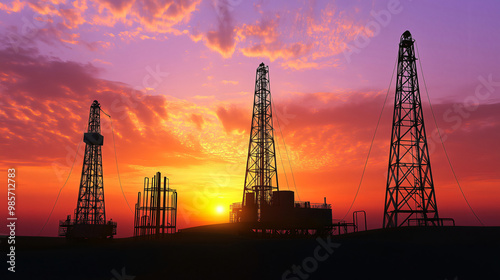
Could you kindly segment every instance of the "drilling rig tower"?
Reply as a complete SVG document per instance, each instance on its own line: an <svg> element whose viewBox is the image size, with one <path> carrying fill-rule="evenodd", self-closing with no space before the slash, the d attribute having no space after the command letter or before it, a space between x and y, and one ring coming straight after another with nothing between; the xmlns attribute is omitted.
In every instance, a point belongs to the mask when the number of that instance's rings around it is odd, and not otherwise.
<svg viewBox="0 0 500 280"><path fill-rule="evenodd" d="M88 126L88 130L84 135L83 140L86 144L80 184L76 209L74 213L74 220L69 214L66 220L60 222L59 231L59 236L65 236L69 238L104 238L113 237L116 233L116 223L106 220L103 180L102 155L103 135L101 134L100 117L101 108L97 100L94 100L90 108Z"/></svg>
<svg viewBox="0 0 500 280"><path fill-rule="evenodd" d="M405 31L400 38L398 60L396 88L390 150L383 223L383 228L406 226L404 225L437 226L442 225L442 219L439 218L430 161L418 81L414 44L414 40L409 31Z"/></svg>
<svg viewBox="0 0 500 280"><path fill-rule="evenodd" d="M255 233L284 235L293 234L317 234L330 232L332 225L332 214L331 205L326 203L326 197L323 203L311 203L307 201L295 201L294 192L289 190L279 190L276 160L275 143L273 123L273 109L270 89L269 68L262 62L257 69L251 128L242 202L231 204L230 222L247 224Z"/></svg>
<svg viewBox="0 0 500 280"><path fill-rule="evenodd" d="M270 206L273 191L279 191L277 173L273 123L272 116L271 98L269 74L269 67L261 63L257 69L252 120L247 162L243 199L243 207L254 208L257 210L251 212L257 214L257 221L261 221L261 216L263 209Z"/></svg>

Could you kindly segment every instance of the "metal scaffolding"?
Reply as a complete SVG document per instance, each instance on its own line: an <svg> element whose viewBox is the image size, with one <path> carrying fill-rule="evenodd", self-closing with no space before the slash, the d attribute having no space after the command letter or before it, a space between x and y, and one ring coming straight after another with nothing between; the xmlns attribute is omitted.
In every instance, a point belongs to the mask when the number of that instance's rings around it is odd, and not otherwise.
<svg viewBox="0 0 500 280"><path fill-rule="evenodd" d="M138 199L135 206L134 229L134 236L139 236L158 237L165 234L176 233L177 209L177 190L169 188L169 180L167 177L163 177L163 185L161 178L161 173L157 172L155 176L151 177L151 182L148 177L144 177L144 189L141 201L141 192L138 193Z"/></svg>
<svg viewBox="0 0 500 280"><path fill-rule="evenodd" d="M434 186L429 155L419 88L414 47L414 40L408 30L402 34L399 45L398 67L391 140L383 223L384 228L410 225L410 221L418 221L417 224L426 226L430 225L435 226L442 225L443 220L439 218L435 195Z"/></svg>
<svg viewBox="0 0 500 280"><path fill-rule="evenodd" d="M272 117L271 94L270 90L269 67L261 63L257 69L256 74L256 79L253 112L247 162L243 198L242 203L243 207L256 207L257 221L261 221L261 213L262 209L270 205L273 191L279 191L277 174L273 122Z"/></svg>
<svg viewBox="0 0 500 280"><path fill-rule="evenodd" d="M83 140L86 144L77 204L74 214L74 218L72 221L70 214L65 221L60 221L59 230L59 235L62 236L78 238L102 238L111 237L116 234L116 223L110 221L106 222L103 180L102 155L101 148L103 144L103 138L100 127L100 104L95 99L90 108L88 127L88 131L84 135Z"/></svg>
<svg viewBox="0 0 500 280"><path fill-rule="evenodd" d="M270 91L269 68L262 62L257 69L251 128L244 187L242 203L233 203L230 208L230 215L229 219L231 223L240 223L260 235L290 235L327 234L332 231L332 212L331 205L326 203L326 197L323 203L311 203L307 201L295 201L295 195L293 191L279 190L276 163L275 140L274 135L271 92Z"/></svg>

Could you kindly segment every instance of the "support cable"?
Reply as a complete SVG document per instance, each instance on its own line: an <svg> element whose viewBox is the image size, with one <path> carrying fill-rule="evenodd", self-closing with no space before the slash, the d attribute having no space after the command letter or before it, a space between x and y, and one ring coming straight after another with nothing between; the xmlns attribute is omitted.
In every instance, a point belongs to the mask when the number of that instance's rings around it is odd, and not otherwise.
<svg viewBox="0 0 500 280"><path fill-rule="evenodd" d="M116 166L118 178L121 191L127 205L131 213L134 213L131 208L129 203L124 193L124 192L121 181L118 165L117 155L115 141L113 123L112 125L112 120L111 116L101 109L101 110L105 115L109 117L110 121L110 124L112 131L113 144L115 159Z"/></svg>
<svg viewBox="0 0 500 280"><path fill-rule="evenodd" d="M424 75L421 61L420 57L417 43L415 41L415 44L417 52L419 64L426 93L429 104L435 125L438 132L439 138L451 170L456 182L463 197L466 203L473 214L482 226L485 226L481 220L475 212L469 202L460 184L457 176L455 172L450 159L443 140L435 115L430 99Z"/></svg>
<svg viewBox="0 0 500 280"><path fill-rule="evenodd" d="M387 101L389 94L394 75L396 70L398 60L396 59L390 81L386 94L382 108L379 116L373 136L371 142L365 162L360 180L356 193L352 202L347 212L342 219L342 220L346 220L345 219L350 212L356 200L360 190L364 177L368 162L376 135Z"/></svg>
<svg viewBox="0 0 500 280"><path fill-rule="evenodd" d="M294 176L292 167L290 159L286 145L282 130L281 129L279 119L277 115L277 112L275 108L274 103L272 100L272 96L271 98L271 101L274 113L275 113L278 126L281 136L282 141L284 146L287 157L291 171L293 181L295 190L295 192L297 195L298 200L300 201L300 197L297 189L296 182Z"/></svg>
<svg viewBox="0 0 500 280"><path fill-rule="evenodd" d="M283 169L283 171L285 178L287 186L288 191L290 189L289 186L288 178L287 177L285 168L282 157L280 151L279 146L276 142L275 144L276 148L278 152L278 155L280 159Z"/></svg>
<svg viewBox="0 0 500 280"><path fill-rule="evenodd" d="M83 141L79 141L78 145L77 146L76 153L72 164L68 175L63 185L60 189L57 196L52 208L47 219L38 234L40 236L43 231L45 227L48 223L52 215L57 203L59 198L62 191L66 185L69 179L71 174L78 155L78 153L80 146ZM84 127L84 131L86 131L87 123L86 123Z"/></svg>

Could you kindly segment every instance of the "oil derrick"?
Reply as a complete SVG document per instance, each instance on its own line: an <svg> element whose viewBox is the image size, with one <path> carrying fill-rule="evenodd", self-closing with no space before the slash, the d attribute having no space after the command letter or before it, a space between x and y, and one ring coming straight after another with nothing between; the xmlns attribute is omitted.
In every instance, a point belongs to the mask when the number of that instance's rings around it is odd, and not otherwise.
<svg viewBox="0 0 500 280"><path fill-rule="evenodd" d="M261 211L270 205L273 191L279 191L277 174L273 124L272 116L271 95L270 89L269 70L268 66L262 63L257 67L252 121L249 145L242 206L248 209L254 209L254 211L246 211L251 217L242 217L244 220L261 221Z"/></svg>
<svg viewBox="0 0 500 280"><path fill-rule="evenodd" d="M417 76L416 60L414 48L414 41L409 30L402 34L399 45L398 67L392 130L386 193L383 224L383 228L396 227L414 224L422 226L435 226L442 225L442 219L439 219L426 135L421 101Z"/></svg>
<svg viewBox="0 0 500 280"><path fill-rule="evenodd" d="M271 95L269 81L269 68L262 62L257 69L251 128L244 187L243 198L242 202L233 203L230 208L230 223L242 223L244 228L250 228L255 234L280 236L288 235L328 234L332 232L332 213L331 204L327 204L325 197L324 203L312 203L308 201L295 201L295 192L288 190L279 190L277 173Z"/></svg>
<svg viewBox="0 0 500 280"><path fill-rule="evenodd" d="M150 181L148 177L144 177L144 189L141 201L141 194L139 191L137 203L135 206L134 231L134 236L158 237L164 234L176 233L177 207L177 190L169 188L169 180L167 177L163 177L163 185L161 178L161 173L157 172L155 176Z"/></svg>
<svg viewBox="0 0 500 280"><path fill-rule="evenodd" d="M66 221L60 221L59 235L71 238L104 238L111 237L116 234L116 223L106 220L103 181L102 154L101 148L103 144L103 138L100 127L100 104L95 99L90 108L88 126L88 130L84 135L83 140L86 145L77 205L74 215L73 221L69 214Z"/></svg>

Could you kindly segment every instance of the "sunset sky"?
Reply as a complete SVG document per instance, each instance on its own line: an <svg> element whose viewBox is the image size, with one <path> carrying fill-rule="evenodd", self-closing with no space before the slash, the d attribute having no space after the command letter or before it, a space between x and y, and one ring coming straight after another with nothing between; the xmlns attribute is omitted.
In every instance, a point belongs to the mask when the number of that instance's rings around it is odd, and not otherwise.
<svg viewBox="0 0 500 280"><path fill-rule="evenodd" d="M469 202L486 226L500 226L500 36L500 3L496 1L356 1L136 0L9 0L0 2L0 169L5 179L8 168L17 168L17 197L18 235L38 235L69 172L86 124L92 100L99 100L103 110L112 116L119 170L125 196L133 209L145 175L151 178L157 170L170 178L171 186L179 192L178 228L228 221L229 204L242 199L256 69L261 62L269 65L272 97L281 129L275 121L280 189L294 189L291 166L301 201L322 202L324 196L332 204L334 219L343 219L354 197L397 57L399 37L406 30L410 30L417 43L431 101L452 163ZM361 188L353 210L366 210L370 228L381 228L385 192L395 84L393 80ZM459 225L479 225L462 196L448 164L433 121L420 71L419 76L438 206L441 217L453 217ZM118 222L118 237L132 236L133 217L120 190L114 152L110 118L100 115L104 135L103 162L107 218ZM69 180L42 235L57 236L58 221L73 213L76 206L84 147L82 143ZM0 200L7 201L5 188L1 193ZM2 208L0 218L5 219L7 210ZM290 159L286 156L284 138Z"/></svg>

